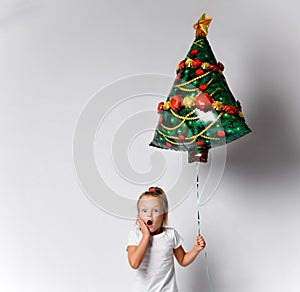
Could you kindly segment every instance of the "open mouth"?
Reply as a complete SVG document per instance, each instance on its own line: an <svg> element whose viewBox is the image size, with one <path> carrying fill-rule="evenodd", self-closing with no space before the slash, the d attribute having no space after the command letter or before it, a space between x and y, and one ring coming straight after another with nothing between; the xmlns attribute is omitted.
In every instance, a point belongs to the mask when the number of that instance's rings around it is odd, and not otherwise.
<svg viewBox="0 0 300 292"><path fill-rule="evenodd" d="M148 220L147 223L148 226L152 226L153 224L154 223L150 220Z"/></svg>

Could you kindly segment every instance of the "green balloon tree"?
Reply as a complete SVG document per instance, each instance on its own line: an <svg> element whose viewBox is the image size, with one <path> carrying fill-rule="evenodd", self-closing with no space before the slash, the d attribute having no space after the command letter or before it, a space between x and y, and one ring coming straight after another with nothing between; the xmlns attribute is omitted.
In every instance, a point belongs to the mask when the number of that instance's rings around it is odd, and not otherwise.
<svg viewBox="0 0 300 292"><path fill-rule="evenodd" d="M251 131L246 124L239 101L236 101L230 90L223 74L224 67L222 63L217 61L206 37L208 33L208 27L212 19L203 14L194 27L196 30L196 37L185 59L180 62L176 70L177 76L166 101L158 104L159 121L153 139L149 145L164 149L169 149L179 151L188 151L188 162L207 162L209 149L215 147L228 143L243 136Z"/></svg>

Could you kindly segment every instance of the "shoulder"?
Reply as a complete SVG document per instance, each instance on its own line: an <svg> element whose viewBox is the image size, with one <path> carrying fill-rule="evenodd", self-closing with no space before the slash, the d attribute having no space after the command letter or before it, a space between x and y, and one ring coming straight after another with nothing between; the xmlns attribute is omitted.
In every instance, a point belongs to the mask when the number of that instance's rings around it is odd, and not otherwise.
<svg viewBox="0 0 300 292"><path fill-rule="evenodd" d="M179 247L182 243L183 242L183 238L180 235L175 228L171 227L166 227L164 231L165 231L168 237L172 240L173 246L175 248Z"/></svg>
<svg viewBox="0 0 300 292"><path fill-rule="evenodd" d="M168 234L178 234L177 230L173 227L171 227L167 226L169 227L164 227L164 232L166 232Z"/></svg>
<svg viewBox="0 0 300 292"><path fill-rule="evenodd" d="M171 227L165 227L164 230L165 234L170 237L173 238L181 238L180 234L178 232L175 228Z"/></svg>
<svg viewBox="0 0 300 292"><path fill-rule="evenodd" d="M170 226L166 226L165 228L164 226L164 232L169 233L174 232L175 228Z"/></svg>

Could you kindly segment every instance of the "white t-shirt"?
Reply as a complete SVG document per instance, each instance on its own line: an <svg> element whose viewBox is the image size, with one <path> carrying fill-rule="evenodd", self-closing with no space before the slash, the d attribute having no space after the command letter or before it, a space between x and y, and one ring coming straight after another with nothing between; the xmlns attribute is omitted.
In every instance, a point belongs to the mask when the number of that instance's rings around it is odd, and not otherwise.
<svg viewBox="0 0 300 292"><path fill-rule="evenodd" d="M132 292L178 292L175 275L173 249L177 248L181 245L183 240L176 230L170 227L165 227L162 233L151 236L144 258L136 273L136 280ZM137 246L142 238L142 234L140 230L130 231L128 242L128 246Z"/></svg>

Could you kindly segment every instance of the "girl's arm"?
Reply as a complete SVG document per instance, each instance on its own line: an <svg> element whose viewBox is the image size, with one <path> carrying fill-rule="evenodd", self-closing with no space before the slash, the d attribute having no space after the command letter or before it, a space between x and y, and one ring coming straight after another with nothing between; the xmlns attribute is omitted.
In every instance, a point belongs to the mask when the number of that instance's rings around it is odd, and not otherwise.
<svg viewBox="0 0 300 292"><path fill-rule="evenodd" d="M175 256L178 262L181 266L187 266L193 262L196 257L197 257L201 250L203 250L206 244L202 236L200 235L198 235L194 243L194 246L192 250L186 253L182 246L180 246L176 249L173 250Z"/></svg>
<svg viewBox="0 0 300 292"><path fill-rule="evenodd" d="M150 232L148 228L140 217L138 217L138 222L140 226L141 231L143 235L142 239L138 245L136 246L128 246L128 259L130 266L134 269L138 269L138 268L142 262L143 259L149 242L150 236Z"/></svg>

